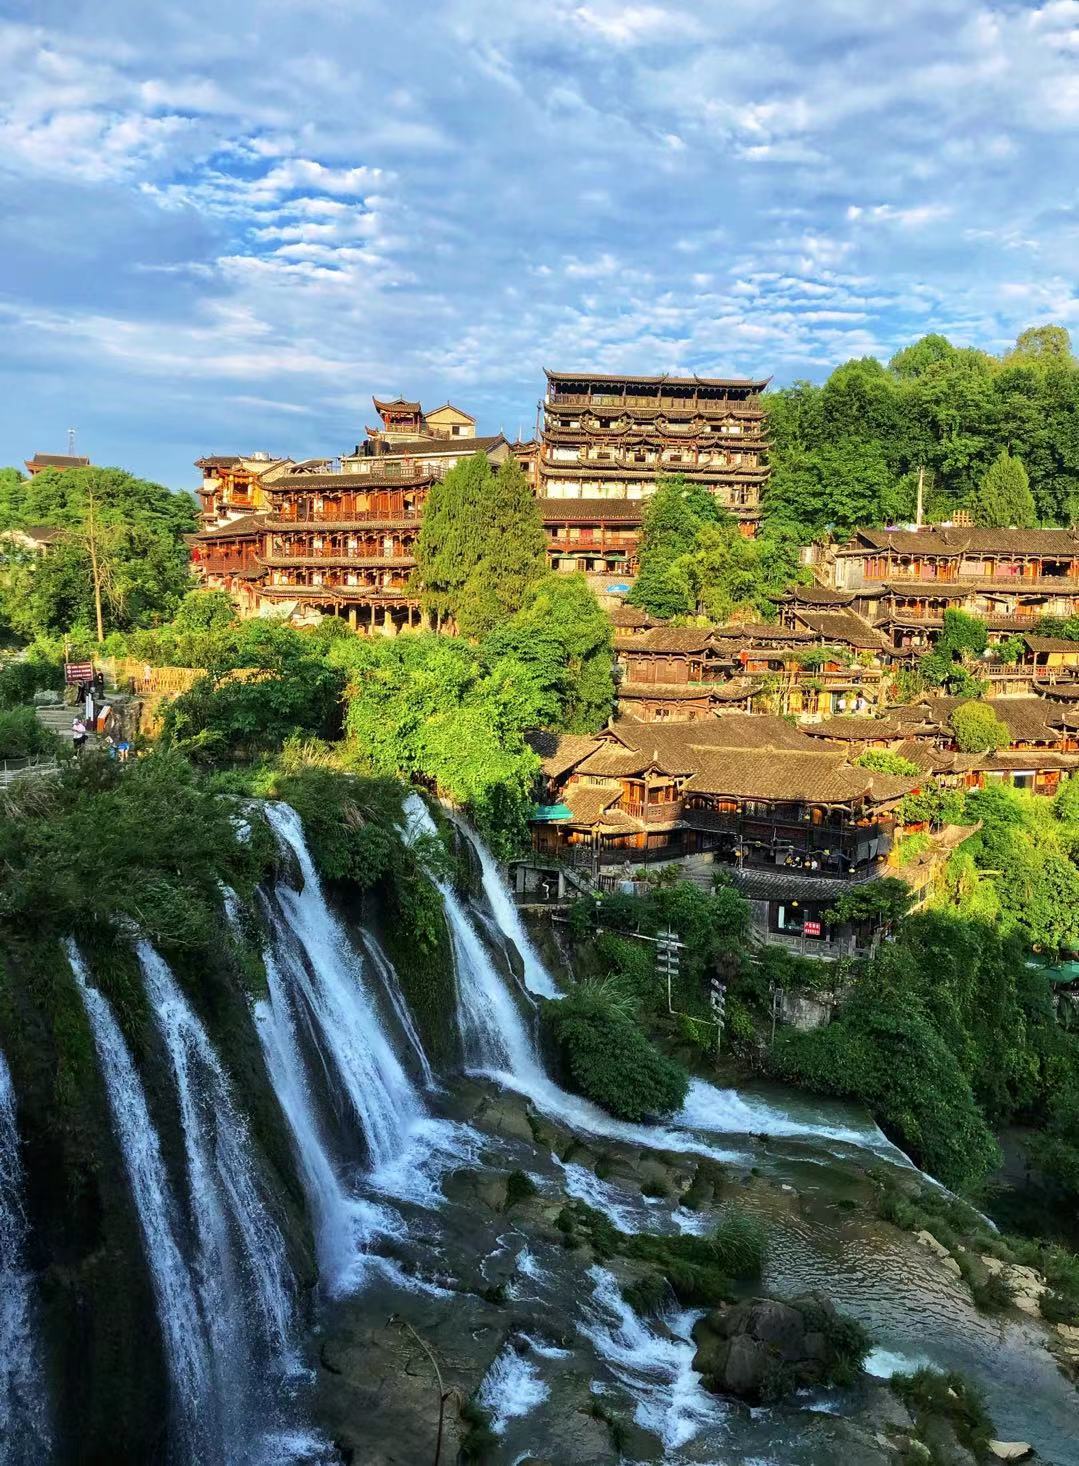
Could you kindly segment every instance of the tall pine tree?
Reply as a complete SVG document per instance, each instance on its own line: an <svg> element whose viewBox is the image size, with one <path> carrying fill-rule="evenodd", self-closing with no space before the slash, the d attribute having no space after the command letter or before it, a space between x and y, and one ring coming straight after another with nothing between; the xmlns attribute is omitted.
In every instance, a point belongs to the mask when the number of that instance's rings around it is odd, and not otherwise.
<svg viewBox="0 0 1079 1466"><path fill-rule="evenodd" d="M483 485L483 496L476 507L475 544L478 553L471 566L454 611L460 634L479 639L522 607L528 591L546 572L546 538L538 504L518 463L510 456Z"/></svg>
<svg viewBox="0 0 1079 1466"><path fill-rule="evenodd" d="M489 497L493 476L489 460L481 451L457 463L444 479L433 484L426 502L416 549L416 577L425 609L434 615L438 628L446 619L456 619L465 586L479 558L483 542L480 533L484 505Z"/></svg>
<svg viewBox="0 0 1079 1466"><path fill-rule="evenodd" d="M984 526L1030 528L1037 525L1037 513L1026 470L1021 460L1002 450L983 478L972 505L977 523Z"/></svg>

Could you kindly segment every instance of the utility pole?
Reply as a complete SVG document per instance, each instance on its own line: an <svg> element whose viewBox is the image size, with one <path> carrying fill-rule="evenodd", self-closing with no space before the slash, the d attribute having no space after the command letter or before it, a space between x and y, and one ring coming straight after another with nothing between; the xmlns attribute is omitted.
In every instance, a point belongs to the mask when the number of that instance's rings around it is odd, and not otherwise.
<svg viewBox="0 0 1079 1466"><path fill-rule="evenodd" d="M922 527L924 511L924 466L920 466L918 477L916 511L916 527Z"/></svg>
<svg viewBox="0 0 1079 1466"><path fill-rule="evenodd" d="M104 640L101 589L101 576L97 550L94 496L92 487L88 491L88 512L87 531L88 547L91 563L95 607L97 640L100 645Z"/></svg>

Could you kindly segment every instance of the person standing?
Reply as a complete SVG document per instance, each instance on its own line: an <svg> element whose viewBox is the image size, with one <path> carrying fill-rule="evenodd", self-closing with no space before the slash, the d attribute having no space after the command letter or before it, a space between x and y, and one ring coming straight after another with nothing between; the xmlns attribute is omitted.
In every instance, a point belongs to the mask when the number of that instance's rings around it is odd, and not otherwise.
<svg viewBox="0 0 1079 1466"><path fill-rule="evenodd" d="M81 717L77 717L73 720L72 729L72 737L74 750L76 755L80 754L87 739L87 730L86 725Z"/></svg>

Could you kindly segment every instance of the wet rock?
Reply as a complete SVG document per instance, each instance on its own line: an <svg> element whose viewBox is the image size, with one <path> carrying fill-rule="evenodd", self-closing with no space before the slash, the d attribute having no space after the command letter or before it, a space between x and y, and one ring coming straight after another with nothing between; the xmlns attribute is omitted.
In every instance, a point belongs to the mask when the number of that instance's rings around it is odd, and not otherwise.
<svg viewBox="0 0 1079 1466"><path fill-rule="evenodd" d="M827 1299L816 1294L786 1302L762 1297L713 1311L698 1323L693 1332L698 1349L693 1364L710 1390L754 1402L775 1399L798 1387L828 1383L842 1362L844 1325Z"/></svg>
<svg viewBox="0 0 1079 1466"><path fill-rule="evenodd" d="M950 1258L951 1254L947 1248L928 1230L922 1229L915 1234L917 1242L942 1260Z"/></svg>
<svg viewBox="0 0 1079 1466"><path fill-rule="evenodd" d="M895 1447L885 1438L881 1438L852 1420L821 1414L801 1414L798 1418L799 1423L796 1448L798 1462L842 1462L844 1466L896 1466L897 1457Z"/></svg>
<svg viewBox="0 0 1079 1466"><path fill-rule="evenodd" d="M1007 1442L996 1440L989 1440L989 1450L994 1456L1003 1461L1021 1461L1030 1457L1033 1453L1033 1447L1027 1442Z"/></svg>

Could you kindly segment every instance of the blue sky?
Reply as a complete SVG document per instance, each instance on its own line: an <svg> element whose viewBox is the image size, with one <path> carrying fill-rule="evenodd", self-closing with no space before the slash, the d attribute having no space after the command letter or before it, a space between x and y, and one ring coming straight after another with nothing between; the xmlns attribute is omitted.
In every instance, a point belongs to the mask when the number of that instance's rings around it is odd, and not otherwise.
<svg viewBox="0 0 1079 1466"><path fill-rule="evenodd" d="M891 350L928 329L997 350L1026 325L1052 320L1079 328L1079 0L993 5L970 0L695 0L532 0L398 0L188 0L176 7L131 0L0 0L0 373L0 463L64 448L67 426L78 426L80 451L181 488L196 480L191 460L205 452L340 453L361 438L374 392L454 400L478 415L482 431L529 429L547 366L822 377L837 360Z"/></svg>

